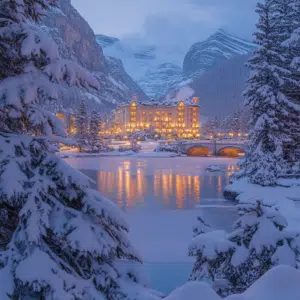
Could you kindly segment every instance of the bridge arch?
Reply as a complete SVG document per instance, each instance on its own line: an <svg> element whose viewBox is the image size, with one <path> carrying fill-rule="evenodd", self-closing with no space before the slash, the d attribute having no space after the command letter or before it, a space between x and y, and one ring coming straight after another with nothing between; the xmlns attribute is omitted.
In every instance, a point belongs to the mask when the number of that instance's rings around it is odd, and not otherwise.
<svg viewBox="0 0 300 300"><path fill-rule="evenodd" d="M243 147L235 146L225 146L223 147L218 149L216 155L218 156L235 157L243 156L245 153L245 149Z"/></svg>
<svg viewBox="0 0 300 300"><path fill-rule="evenodd" d="M194 145L190 147L186 150L187 157L188 156L209 156L211 154L211 150L208 146L204 145Z"/></svg>

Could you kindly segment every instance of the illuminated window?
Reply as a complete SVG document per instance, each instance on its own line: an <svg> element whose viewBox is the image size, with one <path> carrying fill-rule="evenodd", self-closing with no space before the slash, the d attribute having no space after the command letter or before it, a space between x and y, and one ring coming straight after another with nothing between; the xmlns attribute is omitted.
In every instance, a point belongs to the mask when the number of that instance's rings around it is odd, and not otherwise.
<svg viewBox="0 0 300 300"><path fill-rule="evenodd" d="M58 113L56 115L59 119L64 120L64 114Z"/></svg>

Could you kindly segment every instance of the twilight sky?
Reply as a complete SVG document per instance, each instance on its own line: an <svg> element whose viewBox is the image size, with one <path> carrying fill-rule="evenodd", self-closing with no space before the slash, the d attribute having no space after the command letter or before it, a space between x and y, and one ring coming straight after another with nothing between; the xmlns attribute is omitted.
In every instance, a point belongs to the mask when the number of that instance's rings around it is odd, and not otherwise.
<svg viewBox="0 0 300 300"><path fill-rule="evenodd" d="M175 45L179 43L188 44L198 41L206 37L218 28L222 28L233 34L247 39L252 40L252 35L257 18L255 11L255 7L257 0L71 0L72 3L85 18L96 33L104 34L121 38L140 36L145 37L150 43L166 43L170 45Z"/></svg>

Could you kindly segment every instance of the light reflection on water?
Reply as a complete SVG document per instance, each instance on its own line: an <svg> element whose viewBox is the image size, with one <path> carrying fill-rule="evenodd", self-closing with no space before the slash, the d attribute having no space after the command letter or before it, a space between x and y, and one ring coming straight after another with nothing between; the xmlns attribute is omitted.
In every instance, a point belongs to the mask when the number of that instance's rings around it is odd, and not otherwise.
<svg viewBox="0 0 300 300"><path fill-rule="evenodd" d="M223 171L217 172L210 172L204 171L210 162L205 159L189 158L148 159L104 158L95 162L102 170L83 170L81 171L95 180L97 189L106 197L116 202L121 208L129 210L134 209L146 209L148 215L148 210L184 210L193 209L201 203L202 208L192 212L184 211L175 213L186 214L195 213L195 220L198 212L204 212L214 228L228 230L237 216L234 209L219 206L231 206L235 203L222 200L224 187L229 184L229 177L236 169L234 160L221 160L224 162ZM177 287L182 285L188 280L193 264L192 262L163 262L155 262L151 259L140 267L148 274L152 288L167 294ZM153 245L160 244L163 250L166 245L167 235L155 234L162 223L162 219L157 218L156 212L150 213L148 219L138 219L134 223L136 227L132 236L139 245L141 252L145 251L144 239L137 232L142 228L154 227L154 230L146 231L149 235L146 240L153 239ZM178 232L178 240L184 239L183 252L190 241L181 237L183 233L187 236L192 235L191 231L192 225L187 230ZM182 222L191 223L180 216L178 220L181 228L186 227ZM93 165L86 160L80 166L84 167ZM169 251L181 252L173 248ZM154 226L152 222L156 222L158 226ZM144 215L134 213L131 215ZM169 219L165 219L168 225ZM176 245L173 241L171 245ZM143 222L150 225L146 226ZM168 211L165 215L169 215ZM146 251L146 255L150 253Z"/></svg>
<svg viewBox="0 0 300 300"><path fill-rule="evenodd" d="M223 197L223 190L225 186L229 184L229 178L232 173L231 166L225 166L223 172L206 172L203 170L197 175L176 174L172 168L159 169L149 173L147 168L151 161L141 160L125 160L120 162L116 170L101 170L97 171L87 170L82 170L82 172L94 179L97 184L97 189L106 197L116 202L120 207L129 209L134 207L138 207L150 209L192 209L204 199L219 199Z"/></svg>

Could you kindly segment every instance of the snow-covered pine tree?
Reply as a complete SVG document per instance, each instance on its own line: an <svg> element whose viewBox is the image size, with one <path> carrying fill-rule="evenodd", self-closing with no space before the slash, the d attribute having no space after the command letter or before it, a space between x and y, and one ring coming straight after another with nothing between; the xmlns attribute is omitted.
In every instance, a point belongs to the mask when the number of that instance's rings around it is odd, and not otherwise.
<svg viewBox="0 0 300 300"><path fill-rule="evenodd" d="M239 111L240 115L240 128L241 132L243 135L248 133L249 129L249 120L250 118L248 108L247 110L245 106L244 108Z"/></svg>
<svg viewBox="0 0 300 300"><path fill-rule="evenodd" d="M89 140L89 122L87 109L86 104L84 100L82 100L78 109L77 110L75 115L76 139L79 149L80 152L84 151L88 146Z"/></svg>
<svg viewBox="0 0 300 300"><path fill-rule="evenodd" d="M240 131L240 120L241 114L237 111L233 113L229 116L229 122L228 124L229 128L229 132L236 134L238 134Z"/></svg>
<svg viewBox="0 0 300 300"><path fill-rule="evenodd" d="M231 294L243 292L273 266L283 264L296 267L299 260L299 250L293 242L298 235L285 230L287 223L285 219L275 208L262 205L260 201L256 203L244 203L237 206L241 216L234 225L234 231L228 235L221 231L210 231L195 237L190 248L190 253L197 258L191 277L192 280L202 280L208 276L213 282L213 286L214 290L224 297Z"/></svg>
<svg viewBox="0 0 300 300"><path fill-rule="evenodd" d="M55 4L55 0L0 0L0 195L0 300L19 299L60 300L141 299L142 288L135 284L139 277L134 272L120 266L118 259L139 261L138 255L131 246L127 233L128 227L121 213L116 206L90 187L89 179L70 167L54 153L50 141L59 139L52 135L63 135L63 124L56 116L43 108L45 102L54 100L56 96L55 87L62 81L89 89L98 87L98 81L81 67L69 61L60 60L56 44L35 24L48 7ZM125 289L125 284L131 284L138 288Z"/></svg>
<svg viewBox="0 0 300 300"><path fill-rule="evenodd" d="M282 54L280 27L278 19L278 11L274 0L265 0L264 3L258 3L257 7L257 11L259 15L259 21L257 25L259 32L256 33L256 42L259 46L248 63L249 67L252 71L245 94L246 102L250 109L251 117L248 149L245 158L240 162L241 171L235 174L235 178L248 177L251 183L259 184L264 186L276 184L278 178L287 176L287 166L288 162L285 156L286 145L290 144L292 140L291 133L297 125L293 122L295 114L299 113L297 106L293 105L288 96L283 93L283 87L290 74L289 70L284 67L284 58Z"/></svg>
<svg viewBox="0 0 300 300"><path fill-rule="evenodd" d="M204 123L202 130L204 134L211 136L216 136L220 129L221 120L217 117L212 117Z"/></svg>
<svg viewBox="0 0 300 300"><path fill-rule="evenodd" d="M226 134L228 133L227 128L227 117L223 116L220 118L220 133L222 134Z"/></svg>
<svg viewBox="0 0 300 300"><path fill-rule="evenodd" d="M74 115L74 113L72 109L69 108L64 110L64 116L65 130L68 136L70 136L72 133L72 119Z"/></svg>
<svg viewBox="0 0 300 300"><path fill-rule="evenodd" d="M214 289L219 292L220 287L225 288L230 284L226 278L226 274L219 272L223 265L230 265L230 260L235 248L235 244L228 240L228 235L226 231L222 230L213 230L207 226L207 224L202 223L200 230L201 233L196 235L189 247L189 255L196 258L189 280L194 281L205 281L210 280Z"/></svg>
<svg viewBox="0 0 300 300"><path fill-rule="evenodd" d="M94 152L98 152L105 151L105 149L102 138L100 137L99 133L101 129L101 117L99 113L96 112L98 111L93 110L90 115L89 137L89 141L88 146L89 151Z"/></svg>
<svg viewBox="0 0 300 300"><path fill-rule="evenodd" d="M290 73L289 80L286 80L283 87L284 93L288 95L294 105L299 107L300 103L300 0L277 0L276 4L278 8L278 14L281 26L280 30L282 37L282 54L285 58L285 64L289 69ZM291 176L300 176L300 126L298 125L300 122L300 114L299 112L295 114L289 114L290 122L298 124L294 126L291 132L292 138L292 142L286 145L286 157L291 162L288 166L288 171Z"/></svg>
<svg viewBox="0 0 300 300"><path fill-rule="evenodd" d="M196 227L195 225L193 229L194 237L195 237L201 234L206 233L213 230L212 228L204 218L203 216L199 216L198 218L197 216L197 222L198 220Z"/></svg>

